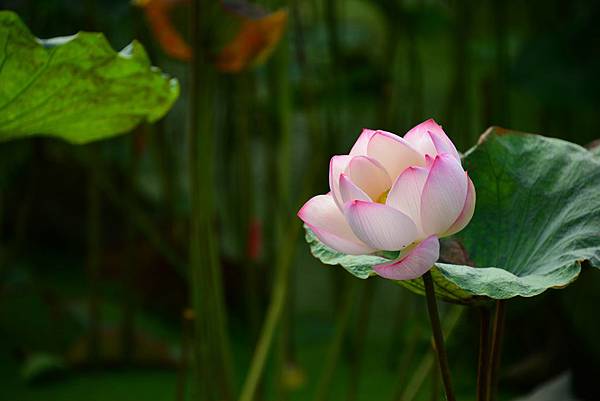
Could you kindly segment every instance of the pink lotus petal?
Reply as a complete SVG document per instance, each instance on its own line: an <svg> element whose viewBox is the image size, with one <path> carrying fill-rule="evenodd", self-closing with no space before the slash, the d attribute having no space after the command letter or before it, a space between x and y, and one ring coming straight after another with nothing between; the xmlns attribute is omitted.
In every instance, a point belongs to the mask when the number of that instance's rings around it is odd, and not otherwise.
<svg viewBox="0 0 600 401"><path fill-rule="evenodd" d="M396 180L388 194L386 204L396 209L401 211L410 217L416 225L419 232L419 237L424 238L421 226L421 218L420 214L422 190L428 175L428 171L426 168L413 166L406 169Z"/></svg>
<svg viewBox="0 0 600 401"><path fill-rule="evenodd" d="M416 149L424 156L428 155L434 158L438 153L434 144L428 132L437 132L441 130L441 128L432 118L415 126L404 135L404 139Z"/></svg>
<svg viewBox="0 0 600 401"><path fill-rule="evenodd" d="M371 202L372 200L366 193L352 182L350 178L345 174L341 174L339 186L342 200L343 204L355 200L361 200Z"/></svg>
<svg viewBox="0 0 600 401"><path fill-rule="evenodd" d="M338 155L332 157L330 161L329 174L329 184L331 193L335 202L338 206L341 212L343 206L339 186L339 178L341 173L345 171L352 157L347 155Z"/></svg>
<svg viewBox="0 0 600 401"><path fill-rule="evenodd" d="M357 186L373 200L377 200L382 194L390 189L392 182L385 169L374 159L367 156L354 156L348 164L346 171L347 174L354 184Z"/></svg>
<svg viewBox="0 0 600 401"><path fill-rule="evenodd" d="M429 170L433 164L434 160L435 160L434 157L428 156L430 155L425 155L425 167Z"/></svg>
<svg viewBox="0 0 600 401"><path fill-rule="evenodd" d="M462 230L470 221L473 216L475 208L476 198L476 194L473 182L471 180L467 174L468 183L468 187L466 199L462 210L459 216L456 220L444 235L444 236L448 236L456 233Z"/></svg>
<svg viewBox="0 0 600 401"><path fill-rule="evenodd" d="M377 130L366 129L365 127L362 131L359 137L355 143L350 151L349 155L353 156L362 155L367 155L367 146L369 141L372 136Z"/></svg>
<svg viewBox="0 0 600 401"><path fill-rule="evenodd" d="M446 232L459 216L463 208L467 193L467 178L461 165L454 157L449 154L441 154L436 157L431 168L422 192L421 201L421 219L424 235L439 234Z"/></svg>
<svg viewBox="0 0 600 401"><path fill-rule="evenodd" d="M358 239L352 231L343 215L335 203L332 196L328 194L326 195L317 195L305 203L298 213L298 215L312 230L321 242L337 251L348 254L366 254L374 252L376 250L368 246Z"/></svg>
<svg viewBox="0 0 600 401"><path fill-rule="evenodd" d="M401 250L415 240L417 235L417 228L411 219L403 213L386 205L356 200L346 205L346 216L349 224L356 236L365 243L373 248L383 250Z"/></svg>
<svg viewBox="0 0 600 401"><path fill-rule="evenodd" d="M367 154L378 161L387 171L390 177L394 179L400 175L407 167L415 165L420 166L424 166L424 158L415 148L402 138L389 132L381 131L376 131L370 139L367 149Z"/></svg>
<svg viewBox="0 0 600 401"><path fill-rule="evenodd" d="M391 263L378 265L374 266L374 270L378 275L387 279L396 280L409 280L418 278L431 269L439 257L439 242L437 236L430 236L421 242L401 259Z"/></svg>
<svg viewBox="0 0 600 401"><path fill-rule="evenodd" d="M454 145L450 139L439 126L439 130L428 131L428 135L429 135L435 147L437 154L448 153L460 161L460 155Z"/></svg>

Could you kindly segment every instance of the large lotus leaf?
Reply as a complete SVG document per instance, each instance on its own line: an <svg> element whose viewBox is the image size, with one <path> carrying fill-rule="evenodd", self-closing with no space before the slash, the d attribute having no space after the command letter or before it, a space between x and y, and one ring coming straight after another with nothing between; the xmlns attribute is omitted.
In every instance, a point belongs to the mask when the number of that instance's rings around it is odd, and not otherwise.
<svg viewBox="0 0 600 401"><path fill-rule="evenodd" d="M74 143L83 143L127 132L143 121L156 121L168 111L179 94L179 86L176 80L168 77L151 65L143 47L136 40L119 52L115 52L102 34L81 32L73 36L42 40L35 38L15 13L7 11L0 11L0 140L36 135L57 136Z"/></svg>
<svg viewBox="0 0 600 401"><path fill-rule="evenodd" d="M476 187L477 199L475 214L470 224L450 240L461 245L466 254L462 264L437 263L432 270L438 296L447 301L459 303L474 303L492 299L504 299L520 296L528 297L537 295L550 288L563 288L578 277L582 261L589 261L592 266L600 267L600 159L584 148L566 141L494 128L483 135L478 145L466 153L463 163ZM309 231L307 235L313 254L325 263L342 265L357 277L364 278L374 274L371 267L383 260L389 260L391 256L352 256L339 254L319 242ZM398 282L416 293L423 293L422 279Z"/></svg>

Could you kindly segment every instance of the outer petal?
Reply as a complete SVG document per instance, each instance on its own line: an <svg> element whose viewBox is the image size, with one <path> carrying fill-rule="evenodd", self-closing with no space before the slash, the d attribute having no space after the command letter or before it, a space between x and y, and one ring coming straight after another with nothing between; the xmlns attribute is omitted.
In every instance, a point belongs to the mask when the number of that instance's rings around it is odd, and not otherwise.
<svg viewBox="0 0 600 401"><path fill-rule="evenodd" d="M446 153L450 154L460 162L460 155L452 142L443 131L440 130L439 132L433 132L429 131L428 133L435 147L438 154Z"/></svg>
<svg viewBox="0 0 600 401"><path fill-rule="evenodd" d="M339 186L341 194L341 197L343 204L355 200L361 200L371 202L372 200L368 195L351 181L346 174L341 174Z"/></svg>
<svg viewBox="0 0 600 401"><path fill-rule="evenodd" d="M396 180L388 194L386 204L396 209L401 211L410 217L416 225L421 238L423 238L420 212L421 206L421 196L424 185L428 176L428 171L426 168L413 166L406 169Z"/></svg>
<svg viewBox="0 0 600 401"><path fill-rule="evenodd" d="M371 247L382 250L398 250L402 249L414 241L417 235L417 228L411 219L403 213L386 205L355 200L346 206L346 215L348 222L356 236Z"/></svg>
<svg viewBox="0 0 600 401"><path fill-rule="evenodd" d="M421 276L433 267L439 256L439 242L437 236L430 236L420 243L400 260L392 263L376 265L374 269L377 274L385 278L395 280L409 280L417 278Z"/></svg>
<svg viewBox="0 0 600 401"><path fill-rule="evenodd" d="M368 143L370 139L377 130L373 130L364 128L361 133L359 137L353 146L349 154L349 155L353 156L362 155L367 155L367 149Z"/></svg>
<svg viewBox="0 0 600 401"><path fill-rule="evenodd" d="M298 215L311 229L319 239L328 246L340 252L348 254L365 254L374 252L375 250L365 244L356 237L349 226L344 216L335 203L331 195L317 195L305 203L298 213Z"/></svg>
<svg viewBox="0 0 600 401"><path fill-rule="evenodd" d="M434 144L428 132L431 131L438 131L442 129L432 118L415 126L404 135L404 139L409 143L423 155L428 155L435 157L438 153Z"/></svg>
<svg viewBox="0 0 600 401"><path fill-rule="evenodd" d="M456 220L460 214L463 208L467 194L467 177L459 162L452 156L448 154L437 155L434 161L423 189L421 200L421 219L422 225L425 235L438 234L445 233Z"/></svg>
<svg viewBox="0 0 600 401"><path fill-rule="evenodd" d="M394 179L400 175L407 167L415 165L423 166L425 161L423 157L415 148L402 138L389 132L381 131L376 131L370 139L367 149L367 154L378 161L387 171L390 177Z"/></svg>
<svg viewBox="0 0 600 401"><path fill-rule="evenodd" d="M476 192L473 183L467 174L468 183L468 187L466 199L462 210L460 214L456 220L444 235L444 236L448 236L456 233L462 230L470 221L474 213L476 200Z"/></svg>
<svg viewBox="0 0 600 401"><path fill-rule="evenodd" d="M330 161L329 176L329 182L331 193L335 202L342 211L343 203L341 199L341 195L339 187L339 178L341 174L345 171L352 157L347 155L338 155L332 157Z"/></svg>
<svg viewBox="0 0 600 401"><path fill-rule="evenodd" d="M392 184L391 180L385 169L375 159L365 156L357 156L352 158L347 167L346 172L354 184L367 194L371 199L376 200L385 192L389 190Z"/></svg>

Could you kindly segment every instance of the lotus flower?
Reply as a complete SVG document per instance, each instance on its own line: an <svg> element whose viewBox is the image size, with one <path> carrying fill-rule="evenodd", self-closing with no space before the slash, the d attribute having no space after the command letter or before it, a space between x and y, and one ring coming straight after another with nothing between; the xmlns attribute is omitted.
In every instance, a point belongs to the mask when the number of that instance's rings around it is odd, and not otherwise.
<svg viewBox="0 0 600 401"><path fill-rule="evenodd" d="M330 162L329 177L330 192L324 195L317 195L305 203L297 214L323 243L339 252L352 255L372 254L383 251L400 251L398 259L392 262L374 266L374 271L382 277L395 280L407 280L419 277L432 268L439 256L439 238L451 235L463 229L472 218L475 205L475 190L472 182L462 167L459 153L440 125L431 118L411 129L403 138L385 131L364 129L348 155L333 156Z"/></svg>

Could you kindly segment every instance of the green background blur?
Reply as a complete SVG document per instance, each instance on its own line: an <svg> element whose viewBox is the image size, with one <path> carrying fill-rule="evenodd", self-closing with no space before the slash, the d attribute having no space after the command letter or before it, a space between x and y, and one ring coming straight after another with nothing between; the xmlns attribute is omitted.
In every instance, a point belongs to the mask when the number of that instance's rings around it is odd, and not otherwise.
<svg viewBox="0 0 600 401"><path fill-rule="evenodd" d="M268 62L235 74L218 73L213 110L216 123L215 188L206 188L217 202L213 225L217 234L237 387L242 383L272 289L275 261L285 239L286 224L310 195L327 192L328 157L347 152L363 127L392 131L400 135L427 118L434 117L462 152L475 144L479 135L491 125L559 137L585 146L600 137L600 1L431 0L294 0L261 3L270 11L286 5L289 15L286 33ZM1 7L16 11L37 37L46 38L88 30L104 32L116 50L136 38L144 44L154 64L180 80L182 93L173 110L158 124L140 126L131 134L77 148L57 140L35 138L0 144L0 401L100 400L183 400L189 393L190 324L185 312L189 305L186 265L190 208L187 170L188 64L169 58L156 42L141 9L125 0L4 0ZM339 267L324 266L312 257L298 230L285 313L257 400L312 400L337 333L344 338L325 400L443 400L436 369L432 369L428 324L422 299L383 279L356 280ZM500 381L500 400L518 399L546 381L562 376L570 393L581 400L599 400L600 346L597 340L600 275L585 268L581 278L565 290L551 290L537 298L508 302L508 317ZM478 335L477 311L464 309L447 343L458 399L474 401ZM185 35L187 7L184 3L171 14L174 26ZM237 22L224 10L217 23L226 33L235 30ZM558 390L534 400L570 400ZM444 305L442 315L451 320L461 308ZM345 329L336 333L336 321Z"/></svg>

